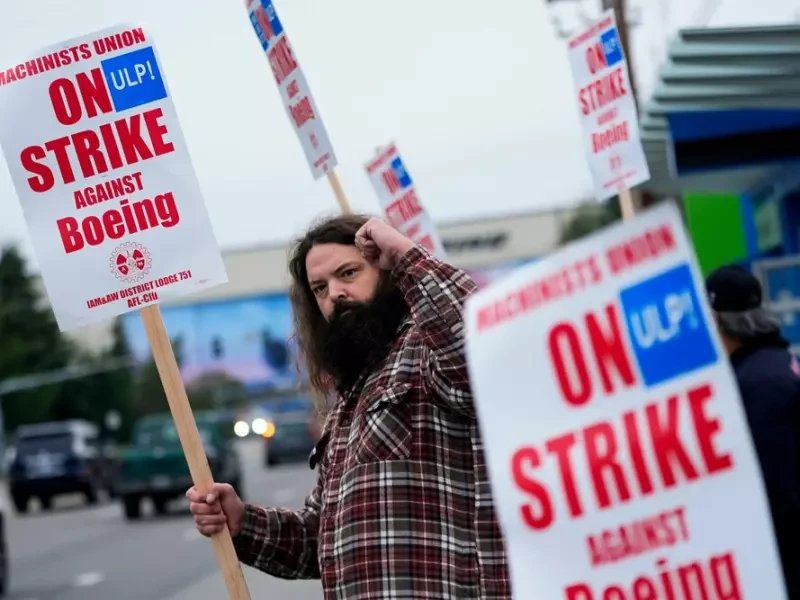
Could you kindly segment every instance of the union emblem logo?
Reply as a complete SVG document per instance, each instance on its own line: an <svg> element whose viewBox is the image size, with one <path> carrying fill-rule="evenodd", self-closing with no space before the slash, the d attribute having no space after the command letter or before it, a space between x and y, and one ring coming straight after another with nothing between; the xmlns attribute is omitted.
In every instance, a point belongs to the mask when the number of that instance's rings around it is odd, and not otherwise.
<svg viewBox="0 0 800 600"><path fill-rule="evenodd" d="M127 283L136 282L142 280L149 272L152 265L151 256L148 250L143 246L139 244L128 242L115 248L111 256L109 265L112 273L117 279Z"/></svg>

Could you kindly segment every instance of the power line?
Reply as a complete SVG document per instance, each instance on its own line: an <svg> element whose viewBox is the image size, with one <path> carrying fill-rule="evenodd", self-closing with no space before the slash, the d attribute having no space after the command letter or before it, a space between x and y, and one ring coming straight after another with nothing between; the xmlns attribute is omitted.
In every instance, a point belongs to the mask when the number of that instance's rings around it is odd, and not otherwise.
<svg viewBox="0 0 800 600"><path fill-rule="evenodd" d="M137 366L140 362L130 358L108 360L100 365L73 365L60 369L11 378L0 381L0 397L8 394L32 389L82 378L94 375Z"/></svg>

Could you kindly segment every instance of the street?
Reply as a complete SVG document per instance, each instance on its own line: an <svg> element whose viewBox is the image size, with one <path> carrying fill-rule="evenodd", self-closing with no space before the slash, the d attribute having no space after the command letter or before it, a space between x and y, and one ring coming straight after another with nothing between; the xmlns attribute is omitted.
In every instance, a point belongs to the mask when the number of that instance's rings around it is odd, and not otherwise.
<svg viewBox="0 0 800 600"><path fill-rule="evenodd" d="M35 508L26 516L16 516L7 501L10 583L9 600L192 600L221 600L227 597L210 542L196 532L185 502L177 503L169 516L161 517L147 516L137 523L129 523L124 520L119 504L112 501L90 509L72 498L64 498L51 513L40 513ZM265 469L262 465L260 445L257 441L241 442L240 450L245 471L245 493L249 502L298 508L311 488L315 475L304 461ZM282 581L243 566L253 600L291 596L297 600L320 600L321 593L318 581Z"/></svg>

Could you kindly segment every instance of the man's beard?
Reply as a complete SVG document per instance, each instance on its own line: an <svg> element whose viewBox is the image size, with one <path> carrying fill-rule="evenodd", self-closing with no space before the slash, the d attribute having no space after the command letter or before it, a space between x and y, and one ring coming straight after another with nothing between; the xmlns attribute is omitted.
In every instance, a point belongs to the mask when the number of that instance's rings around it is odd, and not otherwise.
<svg viewBox="0 0 800 600"><path fill-rule="evenodd" d="M401 291L393 285L387 276L382 276L376 293L372 300L365 302L344 301L337 303L331 316L321 333L322 356L324 369L333 379L340 391L348 390L355 384L361 374L371 372L387 357L396 338L399 327L408 314L409 310Z"/></svg>

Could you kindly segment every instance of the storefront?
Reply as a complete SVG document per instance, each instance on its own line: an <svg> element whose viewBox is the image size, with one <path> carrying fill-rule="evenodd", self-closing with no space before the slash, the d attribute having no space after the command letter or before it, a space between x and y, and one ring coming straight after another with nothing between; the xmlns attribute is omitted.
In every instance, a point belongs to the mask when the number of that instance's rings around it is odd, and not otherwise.
<svg viewBox="0 0 800 600"><path fill-rule="evenodd" d="M651 191L682 197L687 224L701 268L706 273L723 264L736 263L749 267L762 279L770 303L783 316L787 335L800 345L800 168L800 147L796 142L800 133L800 86L796 83L800 70L800 25L785 26L682 30L671 45L651 101L647 104L642 119L644 141L653 176Z"/></svg>

